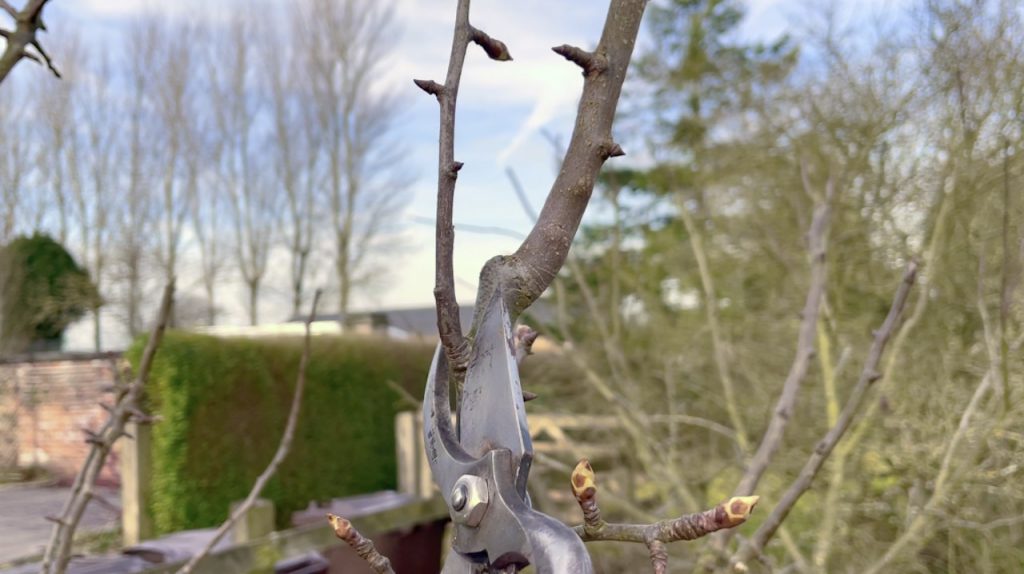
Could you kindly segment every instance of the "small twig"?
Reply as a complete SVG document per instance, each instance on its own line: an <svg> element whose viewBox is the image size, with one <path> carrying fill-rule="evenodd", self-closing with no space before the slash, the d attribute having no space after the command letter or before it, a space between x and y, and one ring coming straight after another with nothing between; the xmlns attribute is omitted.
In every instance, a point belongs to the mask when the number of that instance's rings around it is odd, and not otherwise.
<svg viewBox="0 0 1024 574"><path fill-rule="evenodd" d="M911 263L904 274L887 316L882 325L876 332L859 378L836 423L818 443L799 475L788 488L779 503L750 539L744 543L730 560L734 568L742 569L746 562L760 553L803 494L807 491L826 460L849 427L871 385L881 378L878 367L887 343L897 326L916 277L917 263Z"/></svg>
<svg viewBox="0 0 1024 574"><path fill-rule="evenodd" d="M62 75L54 65L52 59L42 46L37 40L33 40L31 44L39 53L48 69L58 78L62 78Z"/></svg>
<svg viewBox="0 0 1024 574"><path fill-rule="evenodd" d="M363 536L347 519L331 514L326 515L338 538L344 541L379 574L395 574L388 558L383 555L376 549L371 540Z"/></svg>
<svg viewBox="0 0 1024 574"><path fill-rule="evenodd" d="M733 528L745 522L759 500L758 496L735 497L719 504L711 509L649 524L623 524L607 523L602 517L597 501L596 476L588 460L582 459L573 470L571 481L572 491L584 515L584 524L575 527L575 531L584 542L597 541L614 541L643 543L648 547L654 571L659 574L667 571L667 559L666 544L683 540L694 540L719 530Z"/></svg>
<svg viewBox="0 0 1024 574"><path fill-rule="evenodd" d="M318 303L322 292L318 289L314 295L310 313L305 323L305 334L302 354L298 370L297 380L288 418L282 438L272 459L265 469L256 480L248 495L241 504L236 507L229 517L218 529L203 549L178 570L177 574L190 574L201 560L207 556L224 535L247 513L288 454L293 440L299 417L309 360L311 344L311 324L315 320Z"/></svg>

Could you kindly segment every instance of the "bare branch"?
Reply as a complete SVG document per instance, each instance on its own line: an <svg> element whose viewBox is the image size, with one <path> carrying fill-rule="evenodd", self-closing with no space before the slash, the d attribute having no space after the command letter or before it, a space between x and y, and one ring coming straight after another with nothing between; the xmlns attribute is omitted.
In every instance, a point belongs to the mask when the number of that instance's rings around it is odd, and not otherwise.
<svg viewBox="0 0 1024 574"><path fill-rule="evenodd" d="M31 44L39 53L49 70L58 78L62 78L62 75L54 65L52 59L42 46L37 40L33 40Z"/></svg>
<svg viewBox="0 0 1024 574"><path fill-rule="evenodd" d="M272 459L263 472L259 475L245 500L237 506L230 516L219 528L203 549L194 555L176 574L190 574L201 560L208 555L216 544L250 509L289 452L297 426L305 385L311 345L311 324L315 319L321 291L317 290L314 295L310 313L305 323L305 334L302 354L298 370L297 380L288 418L282 438Z"/></svg>
<svg viewBox="0 0 1024 574"><path fill-rule="evenodd" d="M572 472L571 483L573 493L583 512L584 524L575 527L576 532L584 542L597 541L614 541L644 543L649 549L654 571L660 574L667 570L667 552L664 544L685 540L694 540L716 531L735 527L745 522L759 500L758 496L734 497L708 510L650 524L619 524L607 523L602 517L596 498L596 476L588 460L582 459Z"/></svg>
<svg viewBox="0 0 1024 574"><path fill-rule="evenodd" d="M163 334L170 317L174 294L174 284L173 280L165 286L157 318L145 347L136 378L130 385L123 386L124 391L120 392L105 424L99 432L93 432L86 429L87 441L92 447L73 484L71 495L65 504L59 518L53 520L55 525L43 559L41 572L45 574L65 572L68 566L74 534L88 504L95 495L94 490L96 482L116 441L123 436L128 436L124 428L135 412L139 412L138 402L149 375L156 352L162 340Z"/></svg>
<svg viewBox="0 0 1024 574"><path fill-rule="evenodd" d="M338 538L344 541L379 574L395 574L388 558L382 555L374 546L372 541L365 537L346 519L329 513L327 517Z"/></svg>
<svg viewBox="0 0 1024 574"><path fill-rule="evenodd" d="M792 417L800 387L807 374L814 353L818 317L827 282L826 250L831 204L834 197L834 184L831 176L826 185L825 200L816 207L808 235L808 247L811 263L811 279L807 294L797 341L797 351L773 412L773 416L758 448L733 494L737 496L749 495L756 487L781 444L787 423Z"/></svg>
<svg viewBox="0 0 1024 574"><path fill-rule="evenodd" d="M836 423L818 443L799 475L789 487L778 504L752 537L742 545L730 561L734 567L739 567L760 553L803 494L808 489L827 458L848 429L858 411L870 386L880 378L878 367L887 343L899 322L917 273L917 263L911 263L905 272L890 309L882 325L876 332L860 376Z"/></svg>
<svg viewBox="0 0 1024 574"><path fill-rule="evenodd" d="M42 11L48 0L32 0L19 12L5 0L0 0L0 8L14 19L16 28L12 31L0 31L2 36L7 40L5 49L0 56L0 84L4 81L16 64L22 59L29 59L40 63L39 57L26 51L29 46L36 48L49 69L58 78L62 77L38 42L37 37L37 30L45 31L46 27L42 19Z"/></svg>
<svg viewBox="0 0 1024 574"><path fill-rule="evenodd" d="M435 295L439 334L454 375L458 379L468 365L470 346L463 335L458 303L455 296L453 264L454 230L453 221L453 207L457 170L453 169L454 161L454 129L457 98L467 48L472 34L469 22L469 0L459 0L449 64L444 87L435 92L440 105L440 116L435 258ZM427 90L424 83L416 82L421 88Z"/></svg>
<svg viewBox="0 0 1024 574"><path fill-rule="evenodd" d="M611 128L621 90L646 4L645 0L612 0L601 38L594 53L607 62L607 68L600 74L588 74L585 79L572 137L557 177L535 224L527 238L512 256L497 257L488 262L481 276L481 289L477 297L489 297L488 291L502 285L511 314L515 317L536 300L551 283L566 260L571 243L592 194L598 172L608 158L618 153L611 141Z"/></svg>

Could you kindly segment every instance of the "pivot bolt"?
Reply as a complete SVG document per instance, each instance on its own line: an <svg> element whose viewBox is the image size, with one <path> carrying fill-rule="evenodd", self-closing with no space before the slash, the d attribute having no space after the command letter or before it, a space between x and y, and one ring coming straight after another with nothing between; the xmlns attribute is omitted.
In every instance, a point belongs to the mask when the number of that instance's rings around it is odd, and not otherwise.
<svg viewBox="0 0 1024 574"><path fill-rule="evenodd" d="M451 505L454 510L459 511L463 510L465 508L467 500L467 488L465 484L457 484L455 488L453 489L451 497Z"/></svg>

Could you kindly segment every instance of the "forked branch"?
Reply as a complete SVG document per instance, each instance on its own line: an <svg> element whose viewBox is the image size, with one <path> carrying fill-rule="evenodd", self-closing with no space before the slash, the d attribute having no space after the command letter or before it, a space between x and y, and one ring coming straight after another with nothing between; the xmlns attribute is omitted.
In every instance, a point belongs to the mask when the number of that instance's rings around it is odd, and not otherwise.
<svg viewBox="0 0 1024 574"><path fill-rule="evenodd" d="M528 236L513 255L496 257L488 262L481 273L477 302L486 301L496 289L501 288L513 320L539 297L550 284L565 261L571 244L593 191L598 172L608 158L624 155L622 148L611 138L611 127L647 0L611 0L600 42L592 54L567 45L554 50L584 69L585 80L572 137L560 170L537 221ZM469 358L470 344L463 335L454 288L452 257L454 230L452 223L453 197L459 165L454 159L454 123L459 84L469 42L478 43L493 60L511 60L506 45L469 24L469 0L459 0L451 53L445 85L427 80L415 80L416 85L439 100L440 108L435 294L439 333L456 380L464 374Z"/></svg>
<svg viewBox="0 0 1024 574"><path fill-rule="evenodd" d="M61 77L50 56L38 41L37 32L47 30L42 18L43 9L49 0L30 0L22 10L18 11L9 3L5 0L0 0L0 8L14 20L15 26L13 30L6 30L0 29L0 34L6 41L6 47L0 57L0 84L4 81L16 64L22 59L28 59L41 65L45 65L57 78ZM28 50L31 46L35 53Z"/></svg>
<svg viewBox="0 0 1024 574"><path fill-rule="evenodd" d="M582 459L572 472L571 481L572 491L583 512L584 524L575 527L575 531L584 542L597 541L613 541L643 543L648 547L655 574L664 574L667 570L667 553L666 544L684 540L694 540L720 530L733 528L745 522L758 502L758 496L734 497L708 510L650 524L615 524L605 522L597 503L596 476L588 460Z"/></svg>

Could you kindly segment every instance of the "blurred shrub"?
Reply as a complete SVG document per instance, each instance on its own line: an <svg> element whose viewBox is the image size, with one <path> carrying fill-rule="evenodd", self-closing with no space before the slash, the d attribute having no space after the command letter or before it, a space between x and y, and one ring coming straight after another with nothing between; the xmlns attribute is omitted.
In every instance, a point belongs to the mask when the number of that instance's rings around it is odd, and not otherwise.
<svg viewBox="0 0 1024 574"><path fill-rule="evenodd" d="M0 248L0 352L18 353L28 350L40 350L59 349L63 333L70 324L101 304L101 299L86 270L82 268L62 245L47 235L37 233L30 236L19 236Z"/></svg>
<svg viewBox="0 0 1024 574"><path fill-rule="evenodd" d="M275 452L285 426L302 349L300 338L267 340L225 339L169 332L158 353L147 389L148 410L163 419L153 427L153 489L151 507L158 533L212 526L224 520L231 502L244 498ZM301 414L291 451L262 494L275 503L279 526L286 526L292 513L315 501L396 487L396 469L393 421L397 412L408 407L387 383L392 380L416 396L421 396L433 348L427 344L398 342L379 338L314 338ZM142 341L137 341L128 357L135 365L141 355Z"/></svg>

